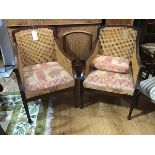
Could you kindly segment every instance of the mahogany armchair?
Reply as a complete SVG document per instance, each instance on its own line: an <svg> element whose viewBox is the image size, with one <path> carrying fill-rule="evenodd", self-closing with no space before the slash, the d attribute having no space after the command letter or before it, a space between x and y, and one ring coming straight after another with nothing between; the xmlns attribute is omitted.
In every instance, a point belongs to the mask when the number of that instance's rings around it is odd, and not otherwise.
<svg viewBox="0 0 155 155"><path fill-rule="evenodd" d="M108 95L112 94L113 95L127 95L132 96L133 102L131 106L128 118L129 120L131 117L131 113L132 109L136 103L138 98L138 92L142 71L142 67L140 63L139 54L139 45L138 32L136 28L132 26L120 26L116 25L118 26L102 26L98 28L98 37L92 49L91 56L86 60L86 64L82 74L80 75L84 75L81 79L81 91L80 89L81 97L81 108L83 108L83 99L84 91L93 90L103 92ZM110 71L95 69L91 65L93 60L99 56L107 56L118 57L123 58L129 61L129 69L128 73L121 73Z"/></svg>
<svg viewBox="0 0 155 155"><path fill-rule="evenodd" d="M40 26L35 26L35 28L31 27L23 28L13 31L13 37L17 52L17 68L15 71L23 103L27 116L29 123L32 123L28 108L27 102L38 99L43 98L51 94L66 91L72 90L76 91L75 84L74 73L76 72L72 68L72 61L74 60L67 56L60 47L60 45L55 35L55 29L50 27ZM32 35L32 31L36 32L38 38L33 39ZM76 107L76 102L75 105Z"/></svg>

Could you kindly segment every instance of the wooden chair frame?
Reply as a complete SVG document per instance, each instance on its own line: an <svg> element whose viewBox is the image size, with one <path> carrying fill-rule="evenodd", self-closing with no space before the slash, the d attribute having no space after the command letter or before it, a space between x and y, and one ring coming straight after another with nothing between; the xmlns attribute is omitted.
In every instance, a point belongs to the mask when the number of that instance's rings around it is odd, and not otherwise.
<svg viewBox="0 0 155 155"><path fill-rule="evenodd" d="M130 110L128 116L129 121L131 119L131 115L134 107L137 103L139 94L139 86L141 79L142 75L143 67L140 60L139 53L139 36L138 29L132 26L126 25L108 25L104 26L100 26L97 31L97 38L94 44L93 45L91 52L90 52L91 54L88 60L85 61L85 66L83 68L82 74L80 74L84 76L81 76L80 87L80 108L83 108L84 104L83 105L84 92L87 91L91 91L91 92L95 91L101 93L101 92L105 95L111 95L120 96L118 97L123 96L128 96L130 95L122 94L117 94L115 93L102 91L88 88L84 88L83 83L83 82L85 78L89 72L89 64L90 60L92 60L96 54L95 51L99 37L100 30L106 27L121 27L134 28L132 29L137 30L136 45L136 56L139 68L139 70L135 86L135 90L132 97L132 101L133 101L130 107Z"/></svg>
<svg viewBox="0 0 155 155"><path fill-rule="evenodd" d="M61 90L49 93L40 95L33 97L27 99L25 93L25 92L22 86L22 83L20 75L18 68L17 66L16 69L14 71L16 75L18 84L20 91L23 102L24 107L27 115L28 121L29 123L33 123L32 122L29 112L27 102L29 102L34 100L41 99L39 98L43 99L49 96L50 95L52 95L62 93L68 91L74 91L74 97L75 103L75 107L77 107L77 94L76 96L77 92L76 83L77 83L76 72L73 67L72 64L71 65L72 68L70 68L75 81L75 86L73 87ZM74 59L70 57L65 53L60 45L59 41L58 40L55 36L56 36L56 30L52 27L46 26L42 26L38 25L36 26L35 27L35 28L46 28L51 29L53 30L54 38L55 41L59 49L64 56L71 61L71 63L75 60ZM34 26L32 27L33 26L29 26L27 27L17 28L19 29L15 30L12 32L14 44L16 51L18 52L17 50L15 34L20 31L23 30L32 29L34 28Z"/></svg>
<svg viewBox="0 0 155 155"><path fill-rule="evenodd" d="M77 90L76 93L77 91L76 97L77 95L76 102L78 106L80 103L80 92L79 94L81 85L80 83L82 75L81 73L82 69L85 64L85 60L82 60L78 58L75 58L75 59L72 64L73 64L74 71L77 73L73 75L76 75L76 79L77 79L75 84L77 89ZM62 37L63 37L63 48L64 52L68 53L67 52L66 45L66 37L69 35L78 33L87 35L89 37L90 43L90 51L91 53L92 46L92 37L93 39L92 33L88 32L89 31L79 30L74 30L64 33ZM89 53L90 56L92 54L90 53Z"/></svg>

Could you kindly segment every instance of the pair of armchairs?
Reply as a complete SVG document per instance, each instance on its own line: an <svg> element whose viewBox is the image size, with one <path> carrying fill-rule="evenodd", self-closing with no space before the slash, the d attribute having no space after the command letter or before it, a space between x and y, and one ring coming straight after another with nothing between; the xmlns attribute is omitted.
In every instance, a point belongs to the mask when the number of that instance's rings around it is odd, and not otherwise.
<svg viewBox="0 0 155 155"><path fill-rule="evenodd" d="M129 26L102 26L98 28L96 43L95 42L91 52L91 56L86 60L85 65L81 74L77 76L76 72L73 66L75 60L67 56L65 52L61 49L58 41L55 36L55 32L54 28L48 27L23 28L13 31L13 36L17 51L17 68L15 71L20 90L28 120L29 123L32 123L28 108L27 102L38 99L51 94L61 92L65 90L74 90L75 98L75 106L77 106L77 100L80 99L80 103L81 109L83 106L83 94L84 90L96 90L115 94L124 95L129 95L133 97L133 103L131 106L129 114L127 119L131 119L131 114L135 103L137 102L140 80L142 72L142 68L140 64L139 55L139 47L138 32L135 27ZM120 68L121 72L116 71L114 65L113 67L107 63L113 61L113 57L121 58L121 60L117 60L116 64L123 68L124 61L123 59L129 63L128 71L125 73L121 71L124 69ZM107 56L104 62L98 63L100 56ZM108 66L111 70L101 69L103 64L104 67ZM97 65L92 67L92 63L95 59L95 65ZM97 69L94 69L95 66ZM33 34L35 30L35 34Z"/></svg>
<svg viewBox="0 0 155 155"><path fill-rule="evenodd" d="M51 27L39 26L22 28L13 31L13 38L17 55L17 66L15 70L16 76L24 106L27 116L29 123L33 123L32 122L28 108L28 102L31 101L46 97L49 95L56 93L60 93L64 91L74 91L75 97L75 106L77 106L76 101L77 101L76 96L77 93L75 83L77 83L77 77L75 72L72 66L74 60L68 56L66 54L61 48L60 43L55 36L55 29Z"/></svg>

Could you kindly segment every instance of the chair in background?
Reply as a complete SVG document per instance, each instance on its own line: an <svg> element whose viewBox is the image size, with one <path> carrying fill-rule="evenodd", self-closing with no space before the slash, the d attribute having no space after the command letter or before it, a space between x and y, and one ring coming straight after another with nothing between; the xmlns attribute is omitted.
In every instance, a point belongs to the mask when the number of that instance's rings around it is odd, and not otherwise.
<svg viewBox="0 0 155 155"><path fill-rule="evenodd" d="M88 32L89 31L77 30L73 30L68 32L64 34L63 35L63 48L66 53L70 56L76 59L87 59L89 57L91 48L92 48L92 33Z"/></svg>
<svg viewBox="0 0 155 155"><path fill-rule="evenodd" d="M137 94L137 100L136 105L138 105L139 96L142 94L146 96L154 103L155 103L155 77L150 77L152 78L146 79L140 82L139 88ZM132 117L132 112L134 108L135 105L132 105L130 108L130 120Z"/></svg>
<svg viewBox="0 0 155 155"><path fill-rule="evenodd" d="M81 89L79 88L82 86L81 82L81 78L83 75L81 74L84 66L85 66L85 59L87 59L91 53L90 54L92 47L92 33L88 32L89 31L77 30L73 30L68 32L64 34L63 35L63 49L65 53L66 53L73 58L74 58L74 60L72 64L74 66L72 66L76 73L76 77L74 78L78 79L74 82L76 82L75 84L77 89L76 93L77 92L75 96L76 96L76 100L78 105L80 104L80 93L79 93Z"/></svg>
<svg viewBox="0 0 155 155"><path fill-rule="evenodd" d="M36 26L35 28L29 27L20 29L13 31L13 36L17 51L17 69L14 70L16 74L19 87L25 110L28 118L28 123L32 123L28 108L27 102L38 99L43 98L51 94L72 90L76 91L73 75L75 73L72 69L72 63L73 59L69 58L63 51L62 48L60 51L60 46L58 41L55 37L55 32L54 28L42 26ZM33 34L35 36L32 36L32 32Z"/></svg>
<svg viewBox="0 0 155 155"><path fill-rule="evenodd" d="M143 25L141 29L140 46L140 55L142 63L145 67L145 70L144 71L146 75L145 74L145 78L146 80L149 76L150 75L155 76L155 68L154 70L155 66L155 20L151 19L147 20L145 20Z"/></svg>
<svg viewBox="0 0 155 155"><path fill-rule="evenodd" d="M107 94L112 93L112 95L116 94L123 95L127 95L132 96L133 100L133 106L137 101L137 94L138 90L137 90L140 82L140 78L142 73L141 68L139 57L139 47L138 32L136 28L132 26L101 26L98 30L98 37L91 52L92 54L86 62L86 65L84 71L84 78L81 80L83 84L80 91L81 93L81 109L83 106L83 94L85 90L93 90L103 92ZM119 58L119 62L116 63L119 64L123 64L120 69L121 70L115 71L112 70L116 68L114 66L111 71L109 71L106 69L100 70L100 68L103 64L104 67L112 67L109 63L118 61ZM126 73L122 73L123 69L122 69L124 61L129 63L129 67L127 72ZM99 67L98 69L91 65L93 61ZM100 61L100 57L102 57L103 56L107 56L105 57L104 57L104 61ZM130 119L130 115L129 113L128 119Z"/></svg>

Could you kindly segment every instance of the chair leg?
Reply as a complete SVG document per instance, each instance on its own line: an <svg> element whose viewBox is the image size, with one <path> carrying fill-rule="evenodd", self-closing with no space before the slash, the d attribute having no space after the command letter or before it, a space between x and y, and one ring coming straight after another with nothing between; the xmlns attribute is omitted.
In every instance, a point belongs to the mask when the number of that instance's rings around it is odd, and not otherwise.
<svg viewBox="0 0 155 155"><path fill-rule="evenodd" d="M132 103L130 107L129 113L128 116L128 120L131 120L132 113L134 108L134 103Z"/></svg>
<svg viewBox="0 0 155 155"><path fill-rule="evenodd" d="M1 104L3 101L0 95L0 100Z"/></svg>
<svg viewBox="0 0 155 155"><path fill-rule="evenodd" d="M0 135L7 135L7 134L3 129L0 124Z"/></svg>
<svg viewBox="0 0 155 155"><path fill-rule="evenodd" d="M30 116L27 103L26 100L23 100L23 104L27 115L29 125L30 124L34 123L33 122Z"/></svg>
<svg viewBox="0 0 155 155"><path fill-rule="evenodd" d="M139 98L140 94L139 90L136 90L136 91L133 97L133 101L130 107L129 113L128 116L128 120L131 120L132 116L132 114L134 107L138 105Z"/></svg>
<svg viewBox="0 0 155 155"><path fill-rule="evenodd" d="M83 80L80 80L80 106L81 110L83 107L83 103L84 91L83 84Z"/></svg>
<svg viewBox="0 0 155 155"><path fill-rule="evenodd" d="M27 116L28 120L28 124L29 122L30 124L34 121L31 120L29 112L27 103L24 91L20 77L18 69L15 69L14 71L16 75L17 80L20 91L21 96L22 98L23 103Z"/></svg>
<svg viewBox="0 0 155 155"><path fill-rule="evenodd" d="M76 109L78 106L79 99L78 98L79 94L77 93L79 93L78 88L78 79L75 80L74 94L74 105Z"/></svg>
<svg viewBox="0 0 155 155"><path fill-rule="evenodd" d="M155 75L155 71L154 69L152 76L154 77Z"/></svg>

